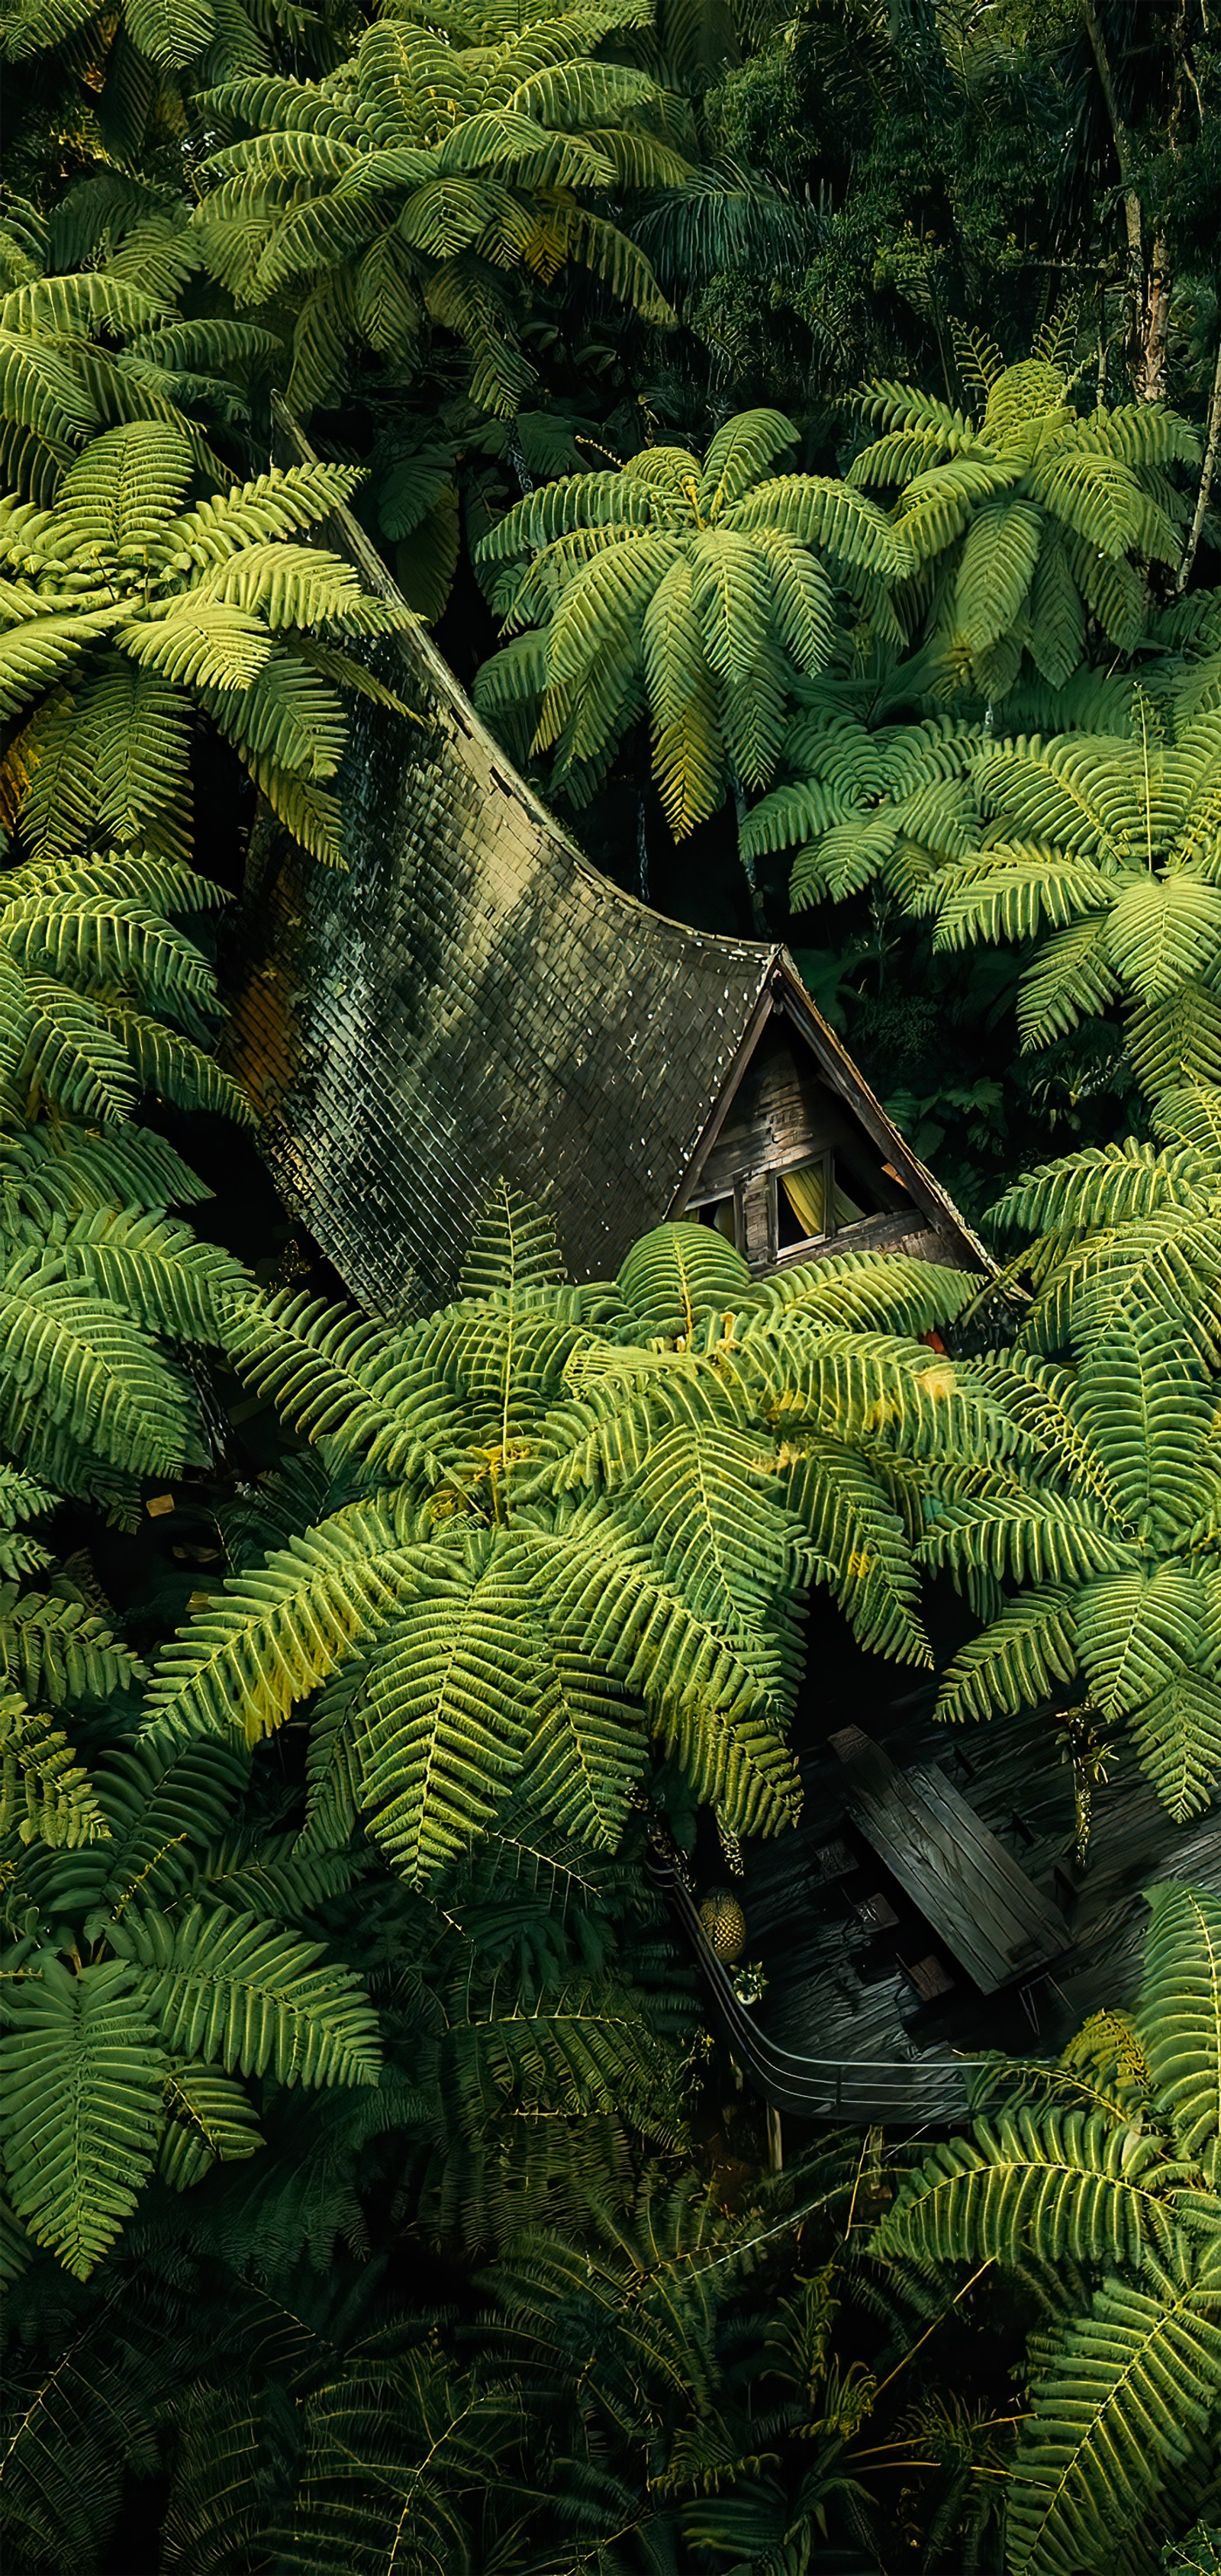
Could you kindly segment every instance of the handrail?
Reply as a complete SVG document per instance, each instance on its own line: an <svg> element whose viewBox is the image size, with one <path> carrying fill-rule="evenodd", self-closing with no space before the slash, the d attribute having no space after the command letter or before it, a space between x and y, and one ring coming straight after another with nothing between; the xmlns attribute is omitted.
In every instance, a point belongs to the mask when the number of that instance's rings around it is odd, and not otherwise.
<svg viewBox="0 0 1221 2576"><path fill-rule="evenodd" d="M728 1971L711 1946L674 1850L656 1831L650 1838L648 1870L689 1940L709 1990L713 2015L753 2090L772 2108L814 2122L918 2121L923 2124L954 2124L969 2115L967 2076L990 2061L978 2058L899 2060L818 2058L787 2050L768 2038L737 1998Z"/></svg>

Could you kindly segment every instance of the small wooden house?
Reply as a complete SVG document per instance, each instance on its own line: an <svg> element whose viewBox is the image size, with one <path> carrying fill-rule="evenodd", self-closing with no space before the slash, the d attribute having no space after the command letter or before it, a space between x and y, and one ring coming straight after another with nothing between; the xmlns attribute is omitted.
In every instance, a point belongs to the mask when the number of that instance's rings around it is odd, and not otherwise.
<svg viewBox="0 0 1221 2576"><path fill-rule="evenodd" d="M785 948L707 935L653 913L597 871L510 765L421 628L377 646L379 671L421 722L359 697L340 778L347 870L325 870L280 839L256 837L235 948L232 1064L256 1103L262 1151L282 1194L354 1294L370 1308L397 1317L451 1297L474 1218L498 1176L549 1207L574 1278L608 1276L637 1235L668 1216L692 1215L731 1236L756 1272L856 1245L900 1249L958 1267L979 1267L986 1257L946 1194L907 1146L805 990ZM386 595L393 585L358 526L342 512L320 533Z"/></svg>

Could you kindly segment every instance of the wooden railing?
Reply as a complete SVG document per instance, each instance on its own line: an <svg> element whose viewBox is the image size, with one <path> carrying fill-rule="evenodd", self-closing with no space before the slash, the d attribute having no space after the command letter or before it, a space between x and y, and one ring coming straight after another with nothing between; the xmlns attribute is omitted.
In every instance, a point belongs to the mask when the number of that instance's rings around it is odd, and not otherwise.
<svg viewBox="0 0 1221 2576"><path fill-rule="evenodd" d="M648 1871L690 1944L706 1983L712 2021L753 2090L773 2109L811 2122L956 2124L968 2116L968 2077L984 2060L953 2057L900 2060L819 2058L789 2051L768 2038L735 1993L730 1973L709 1944L698 1910L668 1836L651 1837Z"/></svg>

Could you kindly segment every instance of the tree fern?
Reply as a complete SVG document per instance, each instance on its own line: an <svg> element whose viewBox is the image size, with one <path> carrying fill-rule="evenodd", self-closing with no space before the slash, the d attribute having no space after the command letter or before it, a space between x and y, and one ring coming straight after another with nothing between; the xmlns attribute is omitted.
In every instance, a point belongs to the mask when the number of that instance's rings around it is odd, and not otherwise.
<svg viewBox="0 0 1221 2576"><path fill-rule="evenodd" d="M241 1367L301 1425L359 1464L373 1489L238 1575L162 1657L149 1699L157 1739L169 1743L201 1726L232 1742L237 1711L251 1741L322 1684L311 1765L314 1832L346 1832L355 1808L395 1867L416 1884L432 1884L520 1789L565 1831L614 1848L654 1739L735 1831L772 1831L793 1812L795 1788L783 1734L800 1673L800 1600L811 1574L831 1583L863 1637L898 1654L927 1658L896 1478L923 1475L923 1459L1013 1442L1013 1424L978 1385L901 1330L968 1297L966 1280L878 1257L792 1274L781 1294L756 1288L739 1256L708 1228L667 1225L632 1248L613 1287L569 1288L538 1217L501 1195L475 1238L467 1278L480 1291L399 1334L298 1298L262 1306L231 1345Z"/></svg>
<svg viewBox="0 0 1221 2576"><path fill-rule="evenodd" d="M242 409L239 387L218 371L265 361L278 345L268 332L244 322L181 321L175 300L198 255L183 227L185 204L154 211L156 197L122 239L98 265L55 269L55 226L24 199L13 200L0 216L0 479L45 508L82 444L117 422L151 417L176 427L189 441L201 468L223 471L190 411L224 417ZM22 50L10 16L5 51ZM94 233L87 246L96 260L99 244Z"/></svg>
<svg viewBox="0 0 1221 2576"><path fill-rule="evenodd" d="M187 865L189 701L172 681L176 671L248 746L257 775L293 809L341 748L343 725L332 686L274 643L274 634L331 620L366 634L386 622L344 565L285 540L314 524L351 480L320 467L275 474L184 511L196 465L180 431L147 424L97 439L67 475L49 511L11 502L0 514L10 569L6 613L21 651L43 626L107 642L21 724L8 750L9 790L25 849L0 878L0 969L6 1030L0 1072L7 1131L0 1163L6 1257L0 1303L5 1368L0 1439L49 1483L120 1507L141 1475L171 1476L204 1459L196 1388L172 1356L179 1343L225 1344L248 1284L239 1267L166 1216L167 1201L205 1194L174 1148L128 1123L141 1093L250 1120L246 1100L212 1054L220 1003L211 964L174 919L215 907L218 892ZM255 658L237 697L193 648L224 652L235 631ZM111 602L82 620L43 615L64 582Z"/></svg>
<svg viewBox="0 0 1221 2576"><path fill-rule="evenodd" d="M951 685L971 685L992 701L1002 700L1017 678L1025 654L1053 687L1063 685L1081 662L1089 618L1113 646L1130 650L1141 633L1147 602L1138 562L1177 562L1185 506L1165 469L1195 461L1195 434L1178 415L1144 405L1083 418L1073 409L1069 379L1061 366L1036 356L1003 370L984 385L978 421L899 383L876 383L866 395L865 410L885 433L856 457L848 478L860 488L899 486L893 517L913 556L917 582L937 570L930 623Z"/></svg>
<svg viewBox="0 0 1221 2576"><path fill-rule="evenodd" d="M35 77L74 76L96 119L106 160L68 194L72 218L55 225L62 248L95 247L98 230L123 237L164 207L167 191L149 182L167 135L180 134L190 100L203 81L236 77L267 66L270 41L278 34L308 61L328 52L325 32L309 14L281 4L272 10L238 0L189 0L181 11L172 11L163 0L130 0L116 18L98 10L90 0L17 0L5 19L4 53L14 65L35 60ZM58 63L38 65L37 56L58 55ZM64 110L80 113L69 90Z"/></svg>
<svg viewBox="0 0 1221 2576"><path fill-rule="evenodd" d="M1172 1814L1187 1815L1206 1803L1221 1766L1221 1711L1212 1608L1218 1521L1213 1505L1212 1393L1196 1338L1156 1303L1151 1310L1082 1296L1073 1318L1074 1366L1058 1366L1020 1351L1003 1355L981 1373L1022 1434L1023 1450L976 1482L969 1497L938 1496L936 1474L923 1507L929 1527L916 1552L925 1563L944 1566L968 1589L974 1576L1011 1577L1031 1585L957 1655L946 1676L939 1708L947 1718L1026 1706L1081 1675L1093 1707L1109 1722L1127 1721L1143 1764Z"/></svg>
<svg viewBox="0 0 1221 2576"><path fill-rule="evenodd" d="M934 915L936 945L957 950L979 941L1038 941L1034 958L1023 974L1018 1025L1025 1048L1044 1046L1120 998L1125 1003L1128 1055L1154 1106L1197 1083L1214 1084L1221 1072L1221 1029L1212 988L1221 951L1221 892L1211 881L1216 802L1215 768L1221 721L1215 711L1164 719L1139 689L1133 689L1126 731L996 743L974 766L987 826L983 848L947 857L915 894L916 909Z"/></svg>
<svg viewBox="0 0 1221 2576"><path fill-rule="evenodd" d="M396 611L360 595L354 575L331 555L284 544L350 493L355 478L345 469L316 465L271 471L245 486L187 507L199 466L183 431L144 421L96 437L69 470L49 511L0 506L0 561L9 577L0 611L0 705L8 714L45 701L8 754L8 774L35 860L59 856L101 832L126 851L150 847L178 859L190 847L186 722L192 699L203 704L276 805L280 781L299 792L283 819L323 857L335 856L332 838L305 820L300 793L334 774L345 735L342 708L331 683L312 670L306 623L377 633L396 623ZM345 659L345 675L359 685L359 667Z"/></svg>
<svg viewBox="0 0 1221 2576"><path fill-rule="evenodd" d="M833 679L799 687L799 710L786 729L780 754L789 778L758 801L743 825L743 846L752 858L796 845L789 895L796 910L850 897L878 876L901 900L910 902L931 866L944 863L951 850L962 860L977 850L980 827L971 767L983 744L978 731L936 716L917 724L872 726L845 705L843 685Z"/></svg>
<svg viewBox="0 0 1221 2576"><path fill-rule="evenodd" d="M477 701L501 715L521 702L533 706L533 749L553 752L552 777L578 803L602 782L623 732L647 709L652 729L653 769L672 832L680 838L718 809L729 788L765 787L775 770L794 686L828 665L835 636L835 593L904 570L905 548L876 503L826 478L773 470L798 435L782 413L762 410L737 414L716 433L703 460L677 447L649 447L620 469L560 479L520 501L482 543L480 554L506 567L493 598L514 641L483 667L476 688ZM756 844L741 842L750 873Z"/></svg>
<svg viewBox="0 0 1221 2576"><path fill-rule="evenodd" d="M204 256L240 302L259 304L288 290L296 306L289 399L302 412L334 398L346 381L348 349L362 343L401 371L417 366L429 320L458 339L468 362L471 398L481 407L512 415L522 406L535 373L522 348L517 310L499 280L515 270L549 281L569 263L589 269L652 322L673 318L641 250L608 214L595 211L632 191L684 179L689 167L665 137L665 103L653 80L641 71L594 57L596 47L639 14L627 4L553 12L491 26L469 8L381 21L362 32L343 63L318 84L254 76L233 80L208 95L211 112L253 130L214 154L207 166L214 183L199 212L197 236Z"/></svg>
<svg viewBox="0 0 1221 2576"><path fill-rule="evenodd" d="M1206 2495L1221 2429L1221 2285L1215 2265L1221 1916L1215 1897L1166 1881L1148 1892L1153 1917L1133 2037L1148 2070L1148 2104L1138 2125L1122 2092L1100 2110L1073 2109L1076 2057L1072 2047L1055 2067L1013 2069L1008 2082L1019 2092L1026 2077L1039 2076L1047 2104L981 2118L971 2137L938 2147L901 2191L878 2233L878 2247L943 2266L991 2259L1020 2275L1037 2265L1054 2290L1054 2324L1042 2347L1013 2466L1008 2504L1009 2563L1024 2576L1068 2576L1069 2569L1145 2576L1173 2525L1185 2531Z"/></svg>

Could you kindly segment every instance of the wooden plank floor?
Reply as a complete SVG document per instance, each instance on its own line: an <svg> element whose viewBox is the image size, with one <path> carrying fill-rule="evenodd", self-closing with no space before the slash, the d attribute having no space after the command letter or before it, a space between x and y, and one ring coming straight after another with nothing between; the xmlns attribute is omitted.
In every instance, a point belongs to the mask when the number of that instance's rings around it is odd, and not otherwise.
<svg viewBox="0 0 1221 2576"><path fill-rule="evenodd" d="M952 2051L971 2056L992 2048L1053 2055L1086 2016L1104 2005L1129 2008L1135 1997L1147 1914L1139 1893L1150 1880L1169 1874L1221 1891L1221 1802L1185 1827L1167 1817L1122 1739L1095 1794L1094 1834L1085 1868L1075 1863L1072 1778L1045 1714L950 1729L932 1719L935 1684L914 1692L887 1664L862 1656L838 1669L825 1657L812 1666L797 1729L805 1806L798 1828L746 1847L747 1954L764 1968L768 1986L754 2016L777 2046L824 2056L936 2063ZM911 1898L887 1875L891 1898L905 1919L897 1932L870 1929L865 1908L882 1887L884 1866L844 1813L845 1772L828 1739L857 1707L903 1771L952 1765L972 1809L1029 1879L1053 1896L1070 1921L1073 1955L1038 1983L1027 2011L1020 1980L986 1998L967 1975L933 2007L923 2004L899 1962L917 1956L922 1923ZM705 1874L710 1884L724 1876L711 1857Z"/></svg>
<svg viewBox="0 0 1221 2576"><path fill-rule="evenodd" d="M1056 1908L1041 1894L942 1771L930 1764L905 1774L886 1751L856 1726L833 1731L829 1743L845 1770L844 1800L847 1813L960 1965L984 1994L993 1992L1065 1955L1072 1944L1068 1926Z"/></svg>

